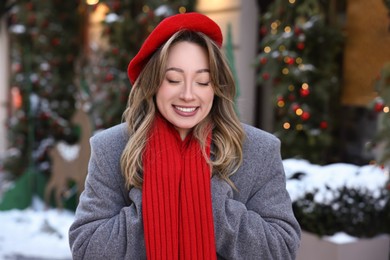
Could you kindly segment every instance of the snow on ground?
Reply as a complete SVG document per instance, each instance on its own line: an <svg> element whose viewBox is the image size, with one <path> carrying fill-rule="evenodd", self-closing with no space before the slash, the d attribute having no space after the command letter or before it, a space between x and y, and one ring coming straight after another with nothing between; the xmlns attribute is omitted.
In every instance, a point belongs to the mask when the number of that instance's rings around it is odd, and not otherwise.
<svg viewBox="0 0 390 260"><path fill-rule="evenodd" d="M35 198L32 207L24 210L19 210L15 209L7 211L0 212L0 259L19 260L44 260L59 260L72 259L68 243L68 230L74 218L74 213L66 210L50 209L45 209L41 200Z"/></svg>
<svg viewBox="0 0 390 260"><path fill-rule="evenodd" d="M31 208L23 210L12 210L0 212L0 259L13 260L60 260L71 259L71 255L68 242L68 230L74 218L74 213L66 210L50 209L45 209L42 202L35 198ZM324 188L325 184L334 189L344 186L365 189L375 194L378 190L383 188L388 176L383 169L372 165L360 167L353 165L341 163L324 166L313 165L303 160L289 159L283 161L287 179L299 172L306 174L301 180L292 179L287 181L287 188L293 200L297 199L307 191L312 191L317 188L320 192L316 198L317 202L325 203L330 200L332 195ZM342 233L338 233L333 236L325 238L336 243L350 243L357 239Z"/></svg>

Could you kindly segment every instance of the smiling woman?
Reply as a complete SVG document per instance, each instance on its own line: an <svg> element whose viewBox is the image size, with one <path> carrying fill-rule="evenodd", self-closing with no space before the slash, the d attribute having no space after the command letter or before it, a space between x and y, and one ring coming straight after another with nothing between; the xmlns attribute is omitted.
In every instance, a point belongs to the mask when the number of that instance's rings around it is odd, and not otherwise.
<svg viewBox="0 0 390 260"><path fill-rule="evenodd" d="M287 192L278 139L270 134L250 126L240 123L234 109L235 83L227 62L221 51L222 41L221 31L217 24L206 16L196 13L187 13L169 17L162 21L147 38L138 53L130 63L128 69L129 78L133 85L123 117L126 122L103 131L91 139L91 155L87 180L69 235L73 259L244 259L294 259L299 245L300 229L292 211L291 201Z"/></svg>
<svg viewBox="0 0 390 260"><path fill-rule="evenodd" d="M210 111L213 103L214 93L210 80L210 76L207 53L202 47L194 43L184 41L176 44L171 48L168 55L166 75L156 94L156 102L158 110L165 119L175 126L183 140L186 137L190 130L206 118Z"/></svg>

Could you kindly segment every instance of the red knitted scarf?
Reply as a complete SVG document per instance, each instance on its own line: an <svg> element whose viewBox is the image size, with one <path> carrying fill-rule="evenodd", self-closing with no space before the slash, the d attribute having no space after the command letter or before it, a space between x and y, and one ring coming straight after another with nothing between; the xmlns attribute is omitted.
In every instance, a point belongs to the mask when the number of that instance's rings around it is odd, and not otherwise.
<svg viewBox="0 0 390 260"><path fill-rule="evenodd" d="M190 134L182 141L177 131L171 124L161 117L157 116L147 142L143 158L144 173L143 178L142 210L147 259L216 259L216 253L212 209L210 179L210 168L202 154L198 141ZM207 154L210 155L210 149L211 133L210 133L207 146Z"/></svg>

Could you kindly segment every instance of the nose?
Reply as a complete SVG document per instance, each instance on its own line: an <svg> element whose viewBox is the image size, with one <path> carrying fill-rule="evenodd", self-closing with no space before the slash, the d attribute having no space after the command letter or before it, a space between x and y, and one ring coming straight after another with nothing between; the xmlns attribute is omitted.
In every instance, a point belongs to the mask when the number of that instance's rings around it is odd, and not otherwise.
<svg viewBox="0 0 390 260"><path fill-rule="evenodd" d="M191 83L190 82L186 82L183 86L180 94L180 98L186 101L190 101L194 99L193 87Z"/></svg>

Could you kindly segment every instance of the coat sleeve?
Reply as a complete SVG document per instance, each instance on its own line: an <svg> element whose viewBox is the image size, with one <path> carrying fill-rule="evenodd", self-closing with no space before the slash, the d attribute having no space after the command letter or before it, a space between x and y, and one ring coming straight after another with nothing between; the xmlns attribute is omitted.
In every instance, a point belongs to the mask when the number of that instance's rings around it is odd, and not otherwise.
<svg viewBox="0 0 390 260"><path fill-rule="evenodd" d="M89 164L88 173L85 185L85 189L81 195L74 222L71 226L69 232L69 238L73 259L146 259L144 245L141 202L142 191L138 189L132 188L128 194L124 187L123 178L120 173L119 168L119 155L113 157L112 144L96 143L92 137L91 142L91 156Z"/></svg>
<svg viewBox="0 0 390 260"><path fill-rule="evenodd" d="M294 216L290 198L285 187L286 181L279 149L280 141L273 137L266 145L265 149L256 147L251 144L252 148L246 149L244 159L251 163L245 162L242 170L234 175L237 184L238 192L234 191L226 182L215 176L212 179L212 199L217 251L218 255L226 259L256 259L283 260L294 259L300 243L300 227ZM236 199L245 194L244 199Z"/></svg>

